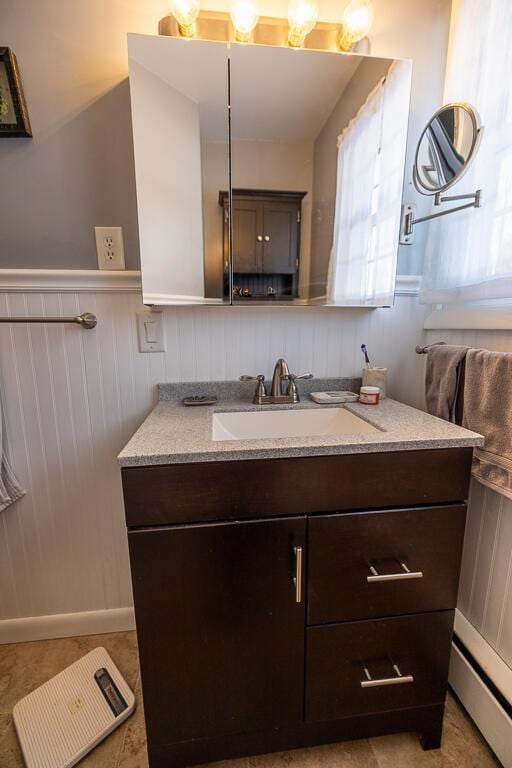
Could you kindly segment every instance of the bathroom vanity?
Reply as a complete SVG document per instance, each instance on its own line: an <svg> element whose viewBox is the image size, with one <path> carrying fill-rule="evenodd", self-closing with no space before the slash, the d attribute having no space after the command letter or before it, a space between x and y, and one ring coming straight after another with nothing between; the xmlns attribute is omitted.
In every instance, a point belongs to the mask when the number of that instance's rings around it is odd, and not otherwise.
<svg viewBox="0 0 512 768"><path fill-rule="evenodd" d="M212 407L184 408L179 399L202 385L162 385L159 404L120 455L127 523L150 764L151 768L192 765L220 759L401 731L417 731L425 749L439 747L440 741L473 446L483 443L480 436L388 399L378 406L348 405L347 410L368 426L368 431L310 436L252 439L212 439L212 425L218 413L264 412L251 403L253 384L216 385L219 403ZM287 408L326 409L304 402Z"/></svg>

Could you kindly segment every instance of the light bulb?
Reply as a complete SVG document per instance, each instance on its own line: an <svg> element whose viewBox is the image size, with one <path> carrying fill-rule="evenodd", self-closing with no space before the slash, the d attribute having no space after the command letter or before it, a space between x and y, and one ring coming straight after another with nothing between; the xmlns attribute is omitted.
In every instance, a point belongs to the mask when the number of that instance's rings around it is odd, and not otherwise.
<svg viewBox="0 0 512 768"><path fill-rule="evenodd" d="M196 30L196 20L199 13L200 5L200 0L171 0L171 11L175 18L178 24L180 34L185 37L189 38L194 37Z"/></svg>
<svg viewBox="0 0 512 768"><path fill-rule="evenodd" d="M318 14L317 4L312 0L290 0L288 7L288 14L289 30L288 41L289 45L296 48L302 46L306 37L313 29L317 20Z"/></svg>
<svg viewBox="0 0 512 768"><path fill-rule="evenodd" d="M344 13L341 32L338 42L339 48L343 51L350 51L356 42L364 38L369 32L373 22L374 14L373 8L371 0L352 0L346 8Z"/></svg>
<svg viewBox="0 0 512 768"><path fill-rule="evenodd" d="M249 0L235 0L231 7L231 19L235 32L235 39L239 42L249 42L250 36L259 19L259 16L255 4Z"/></svg>

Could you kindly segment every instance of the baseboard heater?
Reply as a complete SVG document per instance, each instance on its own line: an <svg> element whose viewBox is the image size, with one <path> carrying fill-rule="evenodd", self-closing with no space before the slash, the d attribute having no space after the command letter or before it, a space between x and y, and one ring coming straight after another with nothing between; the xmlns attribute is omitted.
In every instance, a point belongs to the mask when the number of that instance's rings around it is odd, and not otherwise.
<svg viewBox="0 0 512 768"><path fill-rule="evenodd" d="M496 755L505 768L512 768L512 671L487 642L461 613L457 611L449 677L450 685Z"/></svg>

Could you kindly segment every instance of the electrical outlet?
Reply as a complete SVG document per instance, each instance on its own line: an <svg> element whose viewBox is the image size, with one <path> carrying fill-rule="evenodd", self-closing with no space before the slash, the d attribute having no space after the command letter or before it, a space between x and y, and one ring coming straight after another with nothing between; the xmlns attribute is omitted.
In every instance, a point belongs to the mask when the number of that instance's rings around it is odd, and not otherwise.
<svg viewBox="0 0 512 768"><path fill-rule="evenodd" d="M123 235L122 227L95 227L95 233L98 267L101 270L125 270Z"/></svg>

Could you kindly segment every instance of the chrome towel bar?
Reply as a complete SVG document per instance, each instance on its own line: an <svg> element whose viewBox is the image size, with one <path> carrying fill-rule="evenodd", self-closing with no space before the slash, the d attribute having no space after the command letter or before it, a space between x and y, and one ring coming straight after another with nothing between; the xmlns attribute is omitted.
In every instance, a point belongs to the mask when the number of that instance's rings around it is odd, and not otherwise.
<svg viewBox="0 0 512 768"><path fill-rule="evenodd" d="M63 316L33 317L0 317L0 323L72 323L80 325L83 329L92 329L96 327L97 323L97 318L93 313L85 312L76 316Z"/></svg>

